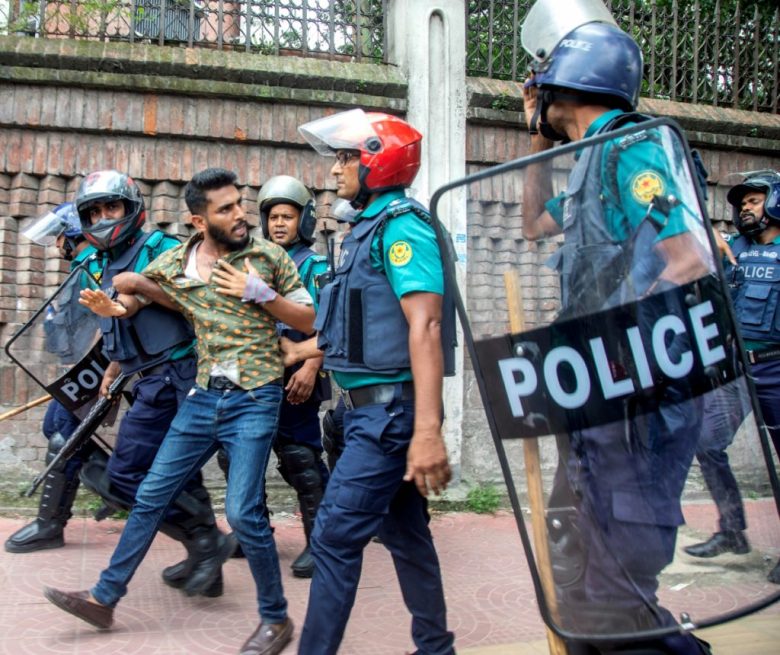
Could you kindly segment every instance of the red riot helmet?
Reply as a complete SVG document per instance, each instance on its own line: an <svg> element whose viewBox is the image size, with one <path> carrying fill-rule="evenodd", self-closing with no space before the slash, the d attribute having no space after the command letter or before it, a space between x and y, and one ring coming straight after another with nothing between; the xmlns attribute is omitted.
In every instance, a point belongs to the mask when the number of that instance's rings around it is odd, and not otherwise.
<svg viewBox="0 0 780 655"><path fill-rule="evenodd" d="M420 165L422 135L406 121L389 114L378 112L366 112L358 108L325 117L305 124L299 127L300 134L322 155L333 156L340 150L358 151L360 155L359 168L360 193L351 201L354 206L363 208L371 194L383 192L392 189L409 187L419 171Z"/></svg>
<svg viewBox="0 0 780 655"><path fill-rule="evenodd" d="M135 182L129 175L113 170L102 170L90 173L82 181L76 196L75 203L80 220L84 237L99 250L105 251L115 247L129 240L145 222L146 215L144 202L140 190ZM125 215L118 219L102 219L93 226L89 214L89 209L97 202L103 203L121 199L125 208Z"/></svg>

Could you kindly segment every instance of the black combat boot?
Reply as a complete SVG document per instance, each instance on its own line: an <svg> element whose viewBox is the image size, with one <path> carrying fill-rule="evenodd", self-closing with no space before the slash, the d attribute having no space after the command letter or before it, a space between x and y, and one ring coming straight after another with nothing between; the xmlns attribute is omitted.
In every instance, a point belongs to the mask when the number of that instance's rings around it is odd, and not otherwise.
<svg viewBox="0 0 780 655"><path fill-rule="evenodd" d="M312 578L314 570L314 561L310 551L310 539L313 528L317 510L322 499L322 491L317 490L312 493L300 494L298 496L306 541L306 546L291 564L291 568L294 576L301 578Z"/></svg>
<svg viewBox="0 0 780 655"><path fill-rule="evenodd" d="M223 592L222 564L232 555L238 542L232 533L225 535L215 526L200 526L190 531L184 540L180 539L187 550L188 555L186 559L163 570L162 577L165 584L174 588L181 589L189 596L201 595L209 597L219 597ZM160 530L176 539L165 523Z"/></svg>
<svg viewBox="0 0 780 655"><path fill-rule="evenodd" d="M161 524L160 531L182 543L187 551L187 559L165 569L162 574L163 581L170 586L182 589L188 596L203 595L214 597L222 594L222 582L221 565L233 554L238 542L233 534L224 535L217 527L208 491L201 485L189 492L182 492L175 502L177 519L173 520L168 519Z"/></svg>
<svg viewBox="0 0 780 655"><path fill-rule="evenodd" d="M79 486L79 480L77 476L70 480L66 480L63 471L53 471L47 476L41 495L38 514L35 520L21 528L9 537L5 543L5 551L12 553L24 553L63 547L64 543L63 531L65 526L72 515L71 509Z"/></svg>
<svg viewBox="0 0 780 655"><path fill-rule="evenodd" d="M183 544L188 550L188 557L184 560L173 565L166 567L162 573L162 578L165 584L176 589L183 589L187 583L193 572L193 568L198 557L198 552L195 551L194 544L188 541L184 541ZM220 565L217 575L212 583L208 586L204 588L200 595L212 598L221 596L224 590L224 586L222 573ZM192 553L189 548L193 548Z"/></svg>
<svg viewBox="0 0 780 655"><path fill-rule="evenodd" d="M692 556L702 558L711 558L729 552L737 554L746 554L752 549L742 531L721 531L712 535L710 539L704 542L685 547L683 551Z"/></svg>

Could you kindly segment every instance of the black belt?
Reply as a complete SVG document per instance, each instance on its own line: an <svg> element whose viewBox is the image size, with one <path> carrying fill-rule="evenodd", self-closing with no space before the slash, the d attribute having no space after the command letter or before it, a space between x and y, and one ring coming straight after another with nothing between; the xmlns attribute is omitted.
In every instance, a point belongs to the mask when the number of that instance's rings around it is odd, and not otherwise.
<svg viewBox="0 0 780 655"><path fill-rule="evenodd" d="M233 382L225 376L210 376L208 383L208 389L218 391L239 390L243 390L243 388ZM273 380L261 386L272 385L282 385L282 377Z"/></svg>
<svg viewBox="0 0 780 655"><path fill-rule="evenodd" d="M228 378L224 376L213 376L209 378L208 385L208 389L218 391L235 390L242 389L238 385L234 383Z"/></svg>
<svg viewBox="0 0 780 655"><path fill-rule="evenodd" d="M751 364L757 364L780 359L780 346L761 350L746 350L748 359Z"/></svg>
<svg viewBox="0 0 780 655"><path fill-rule="evenodd" d="M345 403L350 409L367 405L376 404L385 404L391 402L396 396L396 388L399 383L385 383L365 386L350 390L344 391L344 395ZM401 385L401 394L400 398L403 400L414 400L414 387L413 382L404 382L399 384Z"/></svg>
<svg viewBox="0 0 780 655"><path fill-rule="evenodd" d="M194 355L187 355L177 360L167 360L145 369L139 372L139 375L142 377L153 375L158 375L162 374L173 361L185 361L190 358L194 358Z"/></svg>

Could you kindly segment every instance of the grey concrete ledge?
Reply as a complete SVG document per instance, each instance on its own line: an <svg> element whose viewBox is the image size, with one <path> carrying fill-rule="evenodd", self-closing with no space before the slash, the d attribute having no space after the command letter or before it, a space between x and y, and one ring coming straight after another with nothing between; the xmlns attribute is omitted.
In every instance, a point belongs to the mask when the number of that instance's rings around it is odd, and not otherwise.
<svg viewBox="0 0 780 655"><path fill-rule="evenodd" d="M204 79L198 80L169 76L69 70L46 68L33 68L18 66L0 66L0 81L19 84L31 84L53 86L73 86L92 89L131 91L142 93L158 93L196 97L208 97L285 102L297 102L302 104L352 107L356 106L402 113L406 111L406 100L346 91L313 88L309 86L289 87Z"/></svg>
<svg viewBox="0 0 780 655"><path fill-rule="evenodd" d="M47 83L83 83L114 88L118 80L124 80L123 89L132 84L151 90L156 87L155 79L176 81L159 83L159 90L197 95L209 83L244 85L251 87L244 95L257 95L257 89L265 88L262 98L276 97L273 90L278 88L281 99L301 99L293 93L306 94L317 102L341 105L361 104L401 111L405 108L407 89L406 81L398 68L390 65L357 63L290 56L274 56L232 51L220 51L203 48L178 48L116 42L107 43L62 39L33 39L28 37L0 36L0 65L13 74L9 81ZM23 70L40 71L37 78ZM237 91L240 86L229 87Z"/></svg>
<svg viewBox="0 0 780 655"><path fill-rule="evenodd" d="M780 115L699 104L682 103L652 98L641 98L638 111L655 116L672 118L685 129L693 145L698 144L740 148L764 152L780 150ZM522 84L515 82L473 77L467 80L469 103L468 118L471 123L515 126L519 123L525 124L522 99Z"/></svg>

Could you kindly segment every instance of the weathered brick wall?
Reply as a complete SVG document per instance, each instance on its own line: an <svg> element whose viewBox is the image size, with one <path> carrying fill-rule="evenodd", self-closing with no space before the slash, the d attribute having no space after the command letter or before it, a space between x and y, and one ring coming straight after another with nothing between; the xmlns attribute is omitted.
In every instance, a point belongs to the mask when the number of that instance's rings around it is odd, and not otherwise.
<svg viewBox="0 0 780 655"><path fill-rule="evenodd" d="M336 108L357 105L398 113L404 110L404 84L394 68L291 58L140 46L0 37L0 233L0 342L5 343L61 281L67 269L54 250L32 244L19 233L44 211L73 197L83 176L94 169L115 168L132 174L142 190L149 213L148 224L184 238L191 232L182 189L194 173L212 165L234 170L244 188L250 223L258 224L256 200L259 187L271 175L288 174L304 180L317 194L320 227L336 227L328 217L333 195L328 164L298 137L297 126ZM43 406L3 422L0 443L0 467L9 482L18 474L26 478L46 454L40 430ZM42 395L43 391L2 354L0 358L0 411L12 408Z"/></svg>
<svg viewBox="0 0 780 655"><path fill-rule="evenodd" d="M406 82L395 67L138 45L0 37L0 322L0 341L4 342L52 290L67 268L51 251L29 243L18 234L35 215L73 196L83 175L92 170L111 167L129 172L143 189L152 224L181 237L189 233L182 191L191 174L209 165L234 169L245 187L250 219L257 222L255 201L259 187L269 176L282 173L298 176L317 191L320 215L326 218L333 195L327 165L297 135L297 125L332 111L353 105L404 114ZM493 201L488 186L473 194L468 207L468 306L476 335L495 333L497 323L505 323L506 307L501 272L519 266L524 288L527 325L552 318L557 306L557 277L541 265L557 246L555 239L531 245L520 234L520 185L508 179L501 204ZM729 172L779 166L780 119L775 116L655 101L643 104L644 111L678 118L703 154L713 182L710 204L713 217L726 217L723 198ZM472 78L466 155L469 172L528 153L528 136L520 126L521 90L517 84ZM499 480L499 470L469 362L463 398L465 419L461 474L467 482ZM40 435L41 407L3 423L0 439L0 471L27 474L43 459L44 443ZM9 363L4 353L0 355L0 411L39 396L41 391Z"/></svg>

